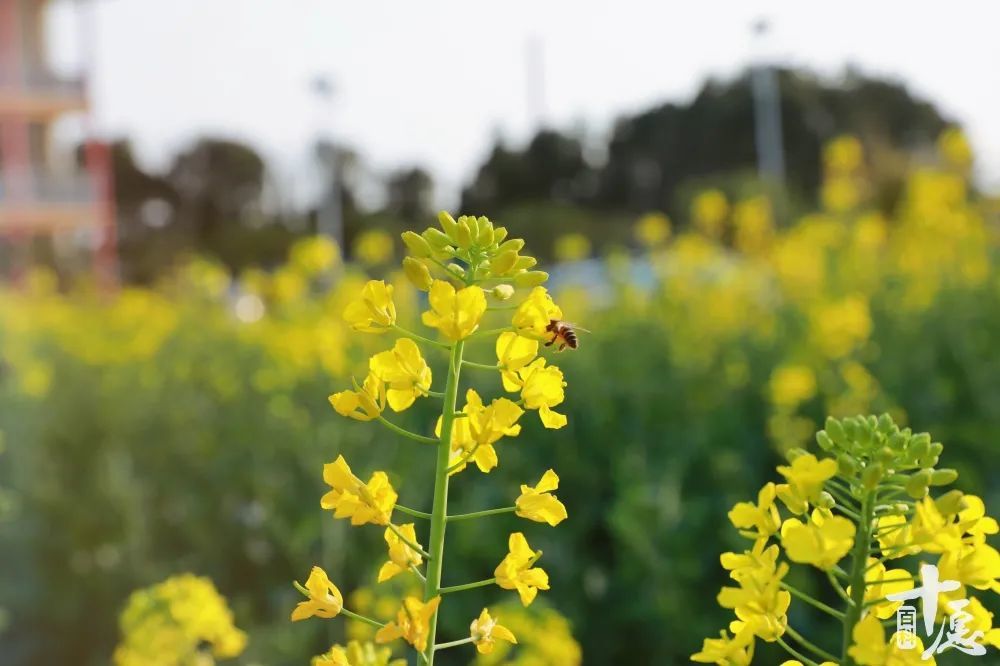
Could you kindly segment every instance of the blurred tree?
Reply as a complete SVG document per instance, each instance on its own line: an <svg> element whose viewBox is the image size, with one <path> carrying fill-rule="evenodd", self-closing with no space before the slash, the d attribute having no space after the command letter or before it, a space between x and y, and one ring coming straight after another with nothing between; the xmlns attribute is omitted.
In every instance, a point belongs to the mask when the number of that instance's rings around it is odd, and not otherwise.
<svg viewBox="0 0 1000 666"><path fill-rule="evenodd" d="M462 210L497 215L505 207L540 201L568 202L636 213L657 208L682 217L681 203L675 193L693 180L745 178L756 170L752 91L748 71L731 81L708 81L689 103L667 103L618 120L608 142L606 163L596 170L585 161L580 141L551 130L540 131L523 150L508 148L499 139L462 198ZM788 198L800 201L815 202L821 175L821 145L838 134L849 133L859 136L872 153L894 155L932 144L947 122L931 103L917 99L900 83L872 78L850 69L841 80L825 81L805 71L779 70ZM875 173L877 189L894 192L900 172L894 167ZM881 159L881 164L896 164L899 160Z"/></svg>
<svg viewBox="0 0 1000 666"><path fill-rule="evenodd" d="M393 172L390 176L386 185L387 195L386 211L400 218L408 223L425 220L432 216L433 209L433 180L430 174L419 166Z"/></svg>
<svg viewBox="0 0 1000 666"><path fill-rule="evenodd" d="M462 211L490 211L502 206L535 201L572 201L580 199L578 195L590 169L584 158L582 145L579 139L548 129L539 131L523 151L508 150L499 139L486 162L480 167L472 184L463 191Z"/></svg>

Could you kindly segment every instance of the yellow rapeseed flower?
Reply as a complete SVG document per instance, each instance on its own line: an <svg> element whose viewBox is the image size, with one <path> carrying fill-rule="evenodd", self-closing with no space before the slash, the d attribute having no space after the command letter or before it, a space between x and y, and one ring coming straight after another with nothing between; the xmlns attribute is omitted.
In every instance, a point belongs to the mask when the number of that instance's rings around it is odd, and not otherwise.
<svg viewBox="0 0 1000 666"><path fill-rule="evenodd" d="M377 632L375 636L376 642L383 643L402 638L408 642L421 652L426 651L429 632L429 622L434 615L441 600L441 596L436 596L426 603L415 597L409 596L403 600L402 607L398 610L396 620L388 623Z"/></svg>
<svg viewBox="0 0 1000 666"><path fill-rule="evenodd" d="M324 465L323 474L324 481L333 488L321 498L322 509L334 510L334 518L350 518L353 526L370 523L384 525L388 524L398 496L391 485L385 472L375 471L366 485L354 475L341 454L334 462Z"/></svg>
<svg viewBox="0 0 1000 666"><path fill-rule="evenodd" d="M497 584L504 589L517 591L524 606L530 605L536 597L538 590L549 590L549 584L548 575L543 569L531 566L542 556L542 551L533 551L528 544L522 532L510 534L509 541L509 553L496 568L495 573Z"/></svg>
<svg viewBox="0 0 1000 666"><path fill-rule="evenodd" d="M340 614L343 607L343 598L341 592L329 579L325 571L320 567L314 566L304 587L309 592L309 599L297 604L291 615L291 621L297 621L304 620L311 617L332 618Z"/></svg>
<svg viewBox="0 0 1000 666"><path fill-rule="evenodd" d="M731 523L740 530L740 534L749 538L758 539L764 539L778 532L782 523L775 501L776 495L776 489L774 482L769 482L759 491L757 503L747 502L736 503L728 515Z"/></svg>
<svg viewBox="0 0 1000 666"><path fill-rule="evenodd" d="M546 331L552 320L560 320L563 316L562 310L555 304L545 288L540 286L533 289L526 300L520 304L512 318L512 323L517 333L522 336L547 341L551 335Z"/></svg>
<svg viewBox="0 0 1000 666"><path fill-rule="evenodd" d="M754 634L744 622L734 621L729 628L733 630L734 634L731 638L726 630L720 631L720 638L714 638L704 639L701 651L690 656L693 662L713 664L721 666L751 666L754 649Z"/></svg>
<svg viewBox="0 0 1000 666"><path fill-rule="evenodd" d="M417 397L425 396L431 385L432 373L415 342L408 338L399 338L392 349L374 355L370 360L370 371L385 384L388 404L394 411L399 412L409 408Z"/></svg>
<svg viewBox="0 0 1000 666"><path fill-rule="evenodd" d="M815 509L808 522L804 523L793 517L783 523L781 529L781 541L788 558L794 562L814 565L823 570L829 570L847 554L853 546L856 527L850 520L841 516L823 515L821 510Z"/></svg>
<svg viewBox="0 0 1000 666"><path fill-rule="evenodd" d="M756 636L771 643L784 634L787 624L787 612L791 598L789 592L780 588L781 582L788 571L787 563L776 564L777 548L773 547L762 552L758 551L743 560L740 566L732 571L731 575L740 587L723 587L716 599L723 608L733 609L740 621L746 623L746 628Z"/></svg>
<svg viewBox="0 0 1000 666"><path fill-rule="evenodd" d="M866 583L864 600L870 611L881 619L887 619L894 616L898 608L902 605L902 601L889 601L886 596L912 589L914 585L913 580L909 572L903 569L895 569L887 570L883 563L875 558L869 558L865 574ZM851 594L851 586L847 586L847 593Z"/></svg>
<svg viewBox="0 0 1000 666"><path fill-rule="evenodd" d="M352 391L343 391L332 394L328 399L333 408L341 415L361 421L370 421L379 417L386 403L386 393L384 383L375 374L369 374L362 386Z"/></svg>
<svg viewBox="0 0 1000 666"><path fill-rule="evenodd" d="M809 503L816 503L823 488L823 484L837 473L837 464L835 460L829 459L818 460L813 454L803 454L793 460L790 466L778 466L777 470L789 483L776 485L777 497L783 501L791 512L797 515L807 512Z"/></svg>
<svg viewBox="0 0 1000 666"><path fill-rule="evenodd" d="M513 633L507 628L499 624L498 619L493 618L485 607L478 618L470 624L470 636L480 654L489 654L493 652L496 640L501 640L516 644L517 640Z"/></svg>
<svg viewBox="0 0 1000 666"><path fill-rule="evenodd" d="M371 280L363 287L359 298L349 303L344 311L344 320L355 330L366 332L381 333L395 325L396 319L396 309L393 300L393 286L382 281Z"/></svg>
<svg viewBox="0 0 1000 666"><path fill-rule="evenodd" d="M545 358L539 358L514 372L506 371L501 374L504 389L511 392L520 391L524 406L528 409L538 410L540 419L546 428L557 429L564 427L567 423L567 417L550 409L563 403L565 382L562 371L557 366L547 366Z"/></svg>
<svg viewBox="0 0 1000 666"><path fill-rule="evenodd" d="M642 216L635 224L633 232L635 237L644 247L651 248L662 245L669 239L671 232L671 223L669 218L665 214L657 212L653 212Z"/></svg>
<svg viewBox="0 0 1000 666"><path fill-rule="evenodd" d="M387 528L384 535L388 550L389 561L382 566L378 574L378 582L381 583L389 580L399 574L410 570L411 567L419 567L423 561L421 554L408 545L392 528ZM406 540L415 545L422 546L417 540L414 523L409 523L398 526L398 530Z"/></svg>
<svg viewBox="0 0 1000 666"><path fill-rule="evenodd" d="M438 329L446 338L456 341L467 337L476 331L487 307L485 294L481 288L475 285L456 290L448 281L434 280L429 291L429 302L432 309L421 314L424 325Z"/></svg>
<svg viewBox="0 0 1000 666"><path fill-rule="evenodd" d="M556 526L568 517L566 507L550 492L557 489L559 484L559 476L550 469L545 472L537 485L533 488L527 485L521 485L521 494L515 502L516 509L515 513L520 517L539 522L544 522L552 526Z"/></svg>
<svg viewBox="0 0 1000 666"><path fill-rule="evenodd" d="M936 662L933 656L924 661L922 657L924 648L919 636L911 633L908 637L916 646L908 649L901 648L895 634L886 642L884 630L878 616L869 614L856 624L852 632L853 644L847 652L859 666L935 666Z"/></svg>
<svg viewBox="0 0 1000 666"><path fill-rule="evenodd" d="M406 666L406 659L392 659L390 648L378 648L370 643L361 643L357 641L350 641L346 647L335 645L326 653L313 658L310 666Z"/></svg>
<svg viewBox="0 0 1000 666"><path fill-rule="evenodd" d="M775 369L771 376L769 385L771 400L774 404L781 407L794 408L803 402L812 398L816 392L816 379L812 369L804 365L785 365Z"/></svg>
<svg viewBox="0 0 1000 666"><path fill-rule="evenodd" d="M495 398L489 406L485 406L476 390L469 388L466 394L466 404L462 410L468 417L456 419L453 424L451 443L453 474L462 471L469 460L473 461L482 472L487 473L498 465L498 457L493 444L505 436L518 436L521 428L517 421L523 413L522 409L507 398ZM440 436L440 418L434 431Z"/></svg>
<svg viewBox="0 0 1000 666"><path fill-rule="evenodd" d="M499 367L501 371L514 372L528 364L537 356L539 344L537 340L520 336L516 333L508 331L500 334L497 339L496 346L496 353Z"/></svg>

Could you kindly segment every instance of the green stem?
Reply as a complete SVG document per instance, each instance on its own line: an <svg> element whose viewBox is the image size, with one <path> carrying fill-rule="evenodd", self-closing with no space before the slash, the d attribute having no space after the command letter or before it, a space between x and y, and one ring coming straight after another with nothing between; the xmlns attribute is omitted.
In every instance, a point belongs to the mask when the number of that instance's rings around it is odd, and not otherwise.
<svg viewBox="0 0 1000 666"><path fill-rule="evenodd" d="M475 445L458 461L447 468L447 472L449 475L461 468L468 462L480 447L480 442L477 441Z"/></svg>
<svg viewBox="0 0 1000 666"><path fill-rule="evenodd" d="M463 520L473 519L481 517L514 512L516 508L515 506L501 508L462 514L450 515L446 518L448 522Z"/></svg>
<svg viewBox="0 0 1000 666"><path fill-rule="evenodd" d="M488 579L465 584L440 588L439 593L443 594L463 591L496 584L496 578Z"/></svg>
<svg viewBox="0 0 1000 666"><path fill-rule="evenodd" d="M394 324L392 328L401 334L412 339L438 348L451 350L451 346L420 335Z"/></svg>
<svg viewBox="0 0 1000 666"><path fill-rule="evenodd" d="M411 549L431 561L432 556L418 545L404 536L398 528L390 522L387 527L405 544Z"/></svg>
<svg viewBox="0 0 1000 666"><path fill-rule="evenodd" d="M426 578L420 570L416 566L411 564L409 568L410 568L411 572L415 574L422 582L426 583Z"/></svg>
<svg viewBox="0 0 1000 666"><path fill-rule="evenodd" d="M789 654L799 660L806 666L820 666L816 662L810 659L787 644L781 637L777 637L777 641L781 647L785 649Z"/></svg>
<svg viewBox="0 0 1000 666"><path fill-rule="evenodd" d="M431 517L429 548L431 554L426 569L425 600L430 600L440 594L447 519L448 485L449 481L448 471L452 436L464 346L464 340L455 343L451 351L442 410L441 434L438 443L435 474L434 495ZM433 666L435 641L439 609L430 619L428 633L428 646L424 656L428 666Z"/></svg>
<svg viewBox="0 0 1000 666"><path fill-rule="evenodd" d="M846 610L843 625L842 650L840 663L844 666L856 666L854 659L848 655L848 650L852 644L854 628L859 621L863 610L865 589L865 577L868 551L872 538L872 527L874 506L876 499L874 491L869 491L862 497L861 508L861 519L858 524L851 564L851 603Z"/></svg>
<svg viewBox="0 0 1000 666"><path fill-rule="evenodd" d="M403 513L411 516L420 518L425 519L431 519L432 515L428 513L420 511L398 504L396 504L395 509Z"/></svg>
<svg viewBox="0 0 1000 666"><path fill-rule="evenodd" d="M373 619L350 611L343 607L340 612L340 613L349 618L360 621L375 627L380 628L385 626L384 624Z"/></svg>
<svg viewBox="0 0 1000 666"><path fill-rule="evenodd" d="M844 613L829 606L815 599L806 593L801 591L787 583L781 581L780 586L791 593L792 595L839 620L844 620Z"/></svg>
<svg viewBox="0 0 1000 666"><path fill-rule="evenodd" d="M492 365L474 362L463 360L462 365L474 368L489 370L500 370L499 366L496 364Z"/></svg>
<svg viewBox="0 0 1000 666"><path fill-rule="evenodd" d="M438 644L434 646L434 651L463 645L468 644L473 642L473 637L468 637L466 638L449 642Z"/></svg>
<svg viewBox="0 0 1000 666"><path fill-rule="evenodd" d="M847 592L830 571L827 571L826 574L831 585L840 597L849 605L853 603L852 598L847 593Z"/></svg>
<svg viewBox="0 0 1000 666"><path fill-rule="evenodd" d="M438 439L417 434L407 430L387 420L379 414L378 419L380 422L391 430L405 437L421 443L436 444L438 443Z"/></svg>
<svg viewBox="0 0 1000 666"><path fill-rule="evenodd" d="M836 662L837 658L830 653L817 646L800 634L790 625L786 625L787 632L801 644L812 651L826 661Z"/></svg>
<svg viewBox="0 0 1000 666"><path fill-rule="evenodd" d="M470 338L475 338L489 336L494 336L499 334L505 332L513 330L512 326L507 326L501 328L477 331L468 336Z"/></svg>

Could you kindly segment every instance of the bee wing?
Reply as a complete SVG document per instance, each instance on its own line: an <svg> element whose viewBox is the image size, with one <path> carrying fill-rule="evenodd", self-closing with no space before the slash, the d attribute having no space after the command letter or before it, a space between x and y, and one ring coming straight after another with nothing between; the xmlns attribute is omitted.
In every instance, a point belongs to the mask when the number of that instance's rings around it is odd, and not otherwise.
<svg viewBox="0 0 1000 666"><path fill-rule="evenodd" d="M575 331L579 332L592 333L592 331L588 329L582 327L574 323L568 322L563 322L563 324L571 328Z"/></svg>

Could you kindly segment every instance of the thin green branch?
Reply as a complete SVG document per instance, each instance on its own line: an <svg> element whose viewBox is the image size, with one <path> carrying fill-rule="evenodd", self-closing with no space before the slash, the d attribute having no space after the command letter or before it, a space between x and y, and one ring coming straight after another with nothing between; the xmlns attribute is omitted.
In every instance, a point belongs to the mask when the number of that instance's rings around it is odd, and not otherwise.
<svg viewBox="0 0 1000 666"><path fill-rule="evenodd" d="M781 582L780 586L791 593L795 597L824 612L839 620L843 620L844 613L829 606L785 582Z"/></svg>
<svg viewBox="0 0 1000 666"><path fill-rule="evenodd" d="M463 360L462 362L463 366L466 366L474 368L489 370L498 370L501 368L496 364L492 365Z"/></svg>
<svg viewBox="0 0 1000 666"><path fill-rule="evenodd" d="M422 582L426 583L426 578L423 574L415 565L411 564L409 568L410 568L411 572L415 574Z"/></svg>
<svg viewBox="0 0 1000 666"><path fill-rule="evenodd" d="M849 605L853 605L854 602L842 585L836 579L831 572L827 571L827 576L831 585L840 597Z"/></svg>
<svg viewBox="0 0 1000 666"><path fill-rule="evenodd" d="M485 337L499 334L505 332L513 330L513 326L505 326L507 327L477 331L468 336L468 338L474 338Z"/></svg>
<svg viewBox="0 0 1000 666"><path fill-rule="evenodd" d="M447 472L449 475L455 471L463 467L472 457L476 452L480 446L480 442L476 442L476 444L457 462L447 468Z"/></svg>
<svg viewBox="0 0 1000 666"><path fill-rule="evenodd" d="M394 432L412 440L422 443L431 444L437 444L439 440L438 439L417 434L407 430L387 420L383 416L379 415L378 420L384 425Z"/></svg>
<svg viewBox="0 0 1000 666"><path fill-rule="evenodd" d="M437 591L441 594L444 594L458 592L496 584L496 578L491 578L489 579L483 580L465 584L453 586L442 587Z"/></svg>
<svg viewBox="0 0 1000 666"><path fill-rule="evenodd" d="M840 503L834 505L833 509L837 510L856 521L861 521L861 516L857 512L847 507Z"/></svg>
<svg viewBox="0 0 1000 666"><path fill-rule="evenodd" d="M415 517L424 519L428 519L433 518L431 514L426 512L420 511L399 504L395 504L395 509L405 514Z"/></svg>
<svg viewBox="0 0 1000 666"><path fill-rule="evenodd" d="M467 638L435 645L434 648L435 651L444 649L468 644L473 642L473 637L467 637Z"/></svg>
<svg viewBox="0 0 1000 666"><path fill-rule="evenodd" d="M495 515L516 512L516 508L515 506L501 508L481 511L469 513L452 515L447 517L447 521L450 522L462 520L466 520Z"/></svg>
<svg viewBox="0 0 1000 666"><path fill-rule="evenodd" d="M426 337L394 324L392 328L401 334L414 340L442 349L450 350L452 346Z"/></svg>
<svg viewBox="0 0 1000 666"><path fill-rule="evenodd" d="M373 619L353 612L343 607L340 612L347 617L357 620L378 628L382 628L386 625Z"/></svg>
<svg viewBox="0 0 1000 666"><path fill-rule="evenodd" d="M785 649L789 654L799 660L806 666L819 666L818 663L810 659L787 644L781 637L777 637L777 641L781 647Z"/></svg>
<svg viewBox="0 0 1000 666"><path fill-rule="evenodd" d="M393 524L389 522L388 526L401 541L413 550L429 560L433 559L432 556L418 545L404 536L398 528Z"/></svg>
<svg viewBox="0 0 1000 666"><path fill-rule="evenodd" d="M809 649L824 660L836 662L837 658L835 656L819 647L807 639L794 629L790 624L786 624L786 629L789 634L805 647Z"/></svg>

